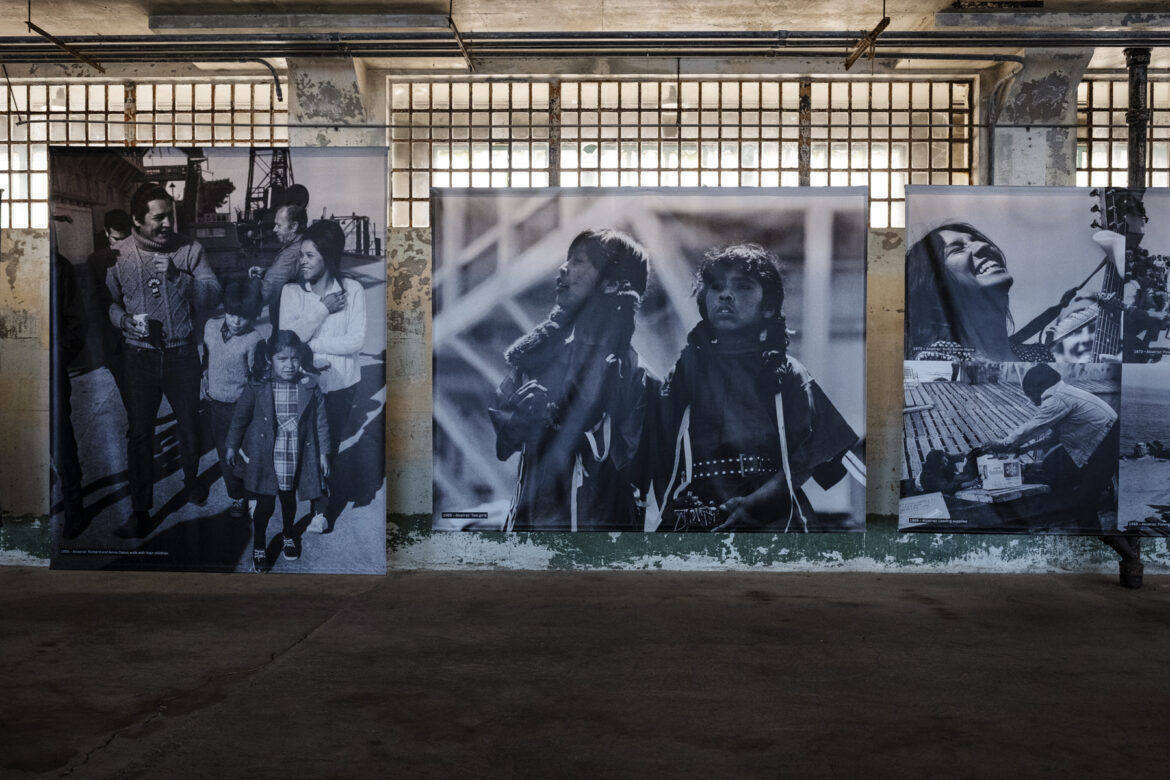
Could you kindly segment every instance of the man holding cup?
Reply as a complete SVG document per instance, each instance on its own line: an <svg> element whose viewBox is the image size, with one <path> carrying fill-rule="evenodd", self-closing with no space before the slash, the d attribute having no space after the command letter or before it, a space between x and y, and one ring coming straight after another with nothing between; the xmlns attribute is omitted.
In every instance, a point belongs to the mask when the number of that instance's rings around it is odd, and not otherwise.
<svg viewBox="0 0 1170 780"><path fill-rule="evenodd" d="M165 394L175 416L186 498L197 506L207 500L207 488L196 483L200 451L198 431L200 364L193 320L197 310L216 307L222 289L199 244L174 232L173 198L159 185L147 183L134 194L129 205L133 226L130 236L110 246L118 259L107 271L106 284L110 297L109 316L124 341L128 441L127 456L133 515L118 533L122 536L144 536L148 533L153 496L154 427L162 398Z"/></svg>

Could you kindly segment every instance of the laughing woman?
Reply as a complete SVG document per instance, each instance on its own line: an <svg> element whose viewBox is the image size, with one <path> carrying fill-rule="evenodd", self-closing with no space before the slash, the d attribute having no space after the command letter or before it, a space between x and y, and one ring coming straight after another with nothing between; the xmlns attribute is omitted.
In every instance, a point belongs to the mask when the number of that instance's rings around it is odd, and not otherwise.
<svg viewBox="0 0 1170 780"><path fill-rule="evenodd" d="M1053 358L1049 348L1039 344L1027 344L1015 333L1009 306L1009 291L1014 281L1003 253L991 239L970 225L963 223L949 223L933 229L908 250L906 275L907 359L948 359L969 355L997 361L1050 362Z"/></svg>

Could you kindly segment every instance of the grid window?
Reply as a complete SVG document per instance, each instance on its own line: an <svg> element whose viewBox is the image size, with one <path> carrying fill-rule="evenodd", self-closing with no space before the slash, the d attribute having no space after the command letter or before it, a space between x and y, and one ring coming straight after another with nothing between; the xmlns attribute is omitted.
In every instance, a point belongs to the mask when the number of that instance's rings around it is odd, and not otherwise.
<svg viewBox="0 0 1170 780"><path fill-rule="evenodd" d="M271 82L227 82L223 83L134 83L4 84L0 115L0 228L47 228L49 214L48 149L50 145L94 146L131 145L287 145L287 106L276 102Z"/></svg>
<svg viewBox="0 0 1170 780"><path fill-rule="evenodd" d="M556 83L440 82L392 83L390 114L392 227L428 225L428 186L590 186L870 186L872 227L903 227L905 184L969 184L971 179L972 85L966 81L861 82L736 80L613 81L593 80Z"/></svg>
<svg viewBox="0 0 1170 780"><path fill-rule="evenodd" d="M552 94L548 83L459 82L455 83L391 84L389 137L391 174L392 226L429 225L429 191L431 187L541 187L550 185L550 139Z"/></svg>
<svg viewBox="0 0 1170 780"><path fill-rule="evenodd" d="M1078 125L1076 186L1128 186L1128 126L1126 120L1128 105L1128 81L1090 79L1081 82L1078 88ZM1147 102L1150 112L1147 147L1147 186L1170 187L1170 81L1150 81L1147 86Z"/></svg>

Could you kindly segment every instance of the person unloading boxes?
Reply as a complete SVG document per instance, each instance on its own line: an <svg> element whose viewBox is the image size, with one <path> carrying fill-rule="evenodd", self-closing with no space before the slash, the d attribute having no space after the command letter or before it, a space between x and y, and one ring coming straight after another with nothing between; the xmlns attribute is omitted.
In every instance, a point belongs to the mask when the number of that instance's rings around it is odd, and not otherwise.
<svg viewBox="0 0 1170 780"><path fill-rule="evenodd" d="M1005 437L986 442L982 448L988 452L1017 452L1038 447L1055 447L1045 457L1036 477L1052 487L1054 492L1068 497L1068 509L1078 515L1078 524L1091 529L1099 528L1097 508L1100 497L1117 472L1120 438L1118 415L1106 402L1088 392L1065 383L1058 372L1048 364L1038 364L1027 370L1022 381L1022 390L1038 411Z"/></svg>

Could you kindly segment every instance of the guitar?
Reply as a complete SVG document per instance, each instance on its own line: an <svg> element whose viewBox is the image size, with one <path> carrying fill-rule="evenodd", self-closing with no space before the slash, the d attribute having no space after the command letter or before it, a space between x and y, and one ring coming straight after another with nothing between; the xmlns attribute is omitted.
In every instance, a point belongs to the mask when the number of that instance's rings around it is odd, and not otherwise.
<svg viewBox="0 0 1170 780"><path fill-rule="evenodd" d="M1143 191L1114 188L1096 188L1089 193L1099 201L1090 210L1099 216L1091 223L1091 227L1116 233L1126 237L1125 264L1128 269L1131 254L1139 244L1144 231L1146 216L1142 199ZM1123 336L1122 323L1124 279L1114 263L1107 258L1100 289L1095 299L1096 315L1096 328L1091 362L1101 362L1104 357L1121 354Z"/></svg>

